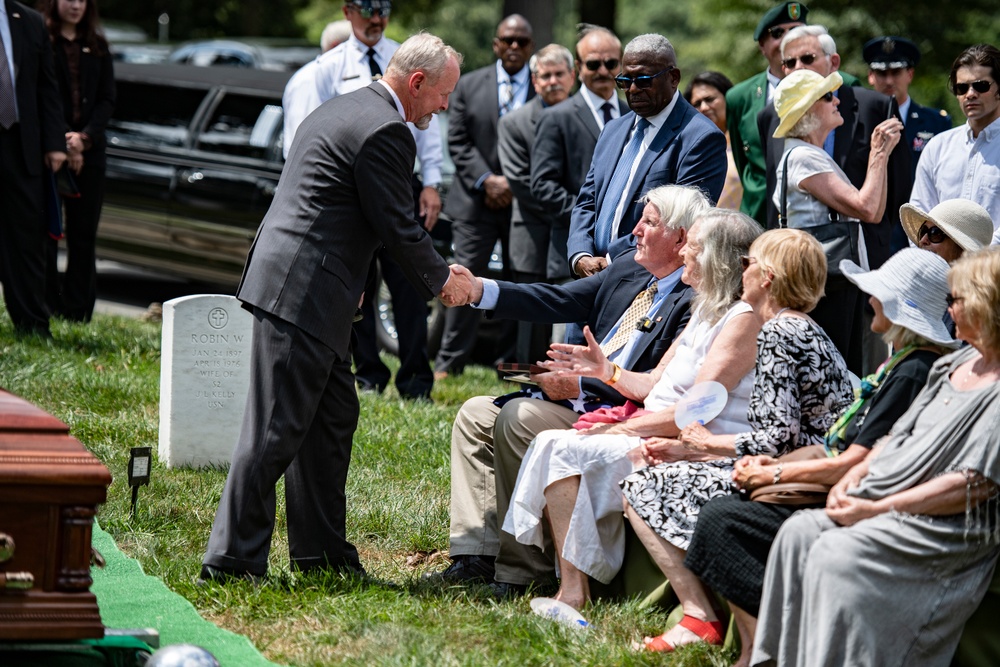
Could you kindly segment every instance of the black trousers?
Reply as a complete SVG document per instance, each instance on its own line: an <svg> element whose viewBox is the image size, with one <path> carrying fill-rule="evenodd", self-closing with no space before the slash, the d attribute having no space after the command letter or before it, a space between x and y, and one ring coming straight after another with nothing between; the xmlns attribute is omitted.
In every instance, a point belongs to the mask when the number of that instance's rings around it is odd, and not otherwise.
<svg viewBox="0 0 1000 667"><path fill-rule="evenodd" d="M46 301L51 312L71 320L89 322L92 316L97 294L96 238L103 200L105 181L105 164L88 165L86 161L80 175L73 175L80 194L80 198L65 198L63 202L65 243L67 251L67 265L65 274L60 275L57 268L58 242L48 238L48 260L46 284Z"/></svg>
<svg viewBox="0 0 1000 667"><path fill-rule="evenodd" d="M429 309L423 298L406 278L402 270L383 247L376 255L382 275L391 295L394 322L398 336L398 350L400 366L394 383L403 398L420 398L429 397L433 384L433 375L427 350L428 341L427 318ZM388 385L392 373L379 357L376 332L377 318L375 307L378 284L373 284L366 290L362 309L363 318L354 324L354 338L353 355L358 383L382 390Z"/></svg>
<svg viewBox="0 0 1000 667"><path fill-rule="evenodd" d="M21 333L49 334L49 313L45 304L46 226L43 209L43 175L30 175L25 167L19 129L16 125L7 131L0 128L0 282L3 286L4 300L16 330Z"/></svg>
<svg viewBox="0 0 1000 667"><path fill-rule="evenodd" d="M257 575L265 575L276 510L275 486L284 473L290 557L293 567L303 570L326 567L362 571L356 548L346 539L346 481L359 414L359 404L349 359L341 359L334 351L296 326L254 307L250 387L241 431L212 529L204 564Z"/></svg>

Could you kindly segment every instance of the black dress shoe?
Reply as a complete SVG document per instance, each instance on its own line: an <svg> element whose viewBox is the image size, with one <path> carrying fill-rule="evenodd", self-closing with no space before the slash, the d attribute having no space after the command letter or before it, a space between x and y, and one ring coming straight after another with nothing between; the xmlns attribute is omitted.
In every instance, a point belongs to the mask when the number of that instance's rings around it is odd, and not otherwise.
<svg viewBox="0 0 1000 667"><path fill-rule="evenodd" d="M493 596L500 600L510 599L523 596L527 592L528 586L526 585L495 581L489 585L490 591Z"/></svg>
<svg viewBox="0 0 1000 667"><path fill-rule="evenodd" d="M454 557L452 564L445 571L425 575L424 579L449 584L476 583L489 583L493 581L495 573L495 557L472 555L463 555Z"/></svg>
<svg viewBox="0 0 1000 667"><path fill-rule="evenodd" d="M264 578L262 575L255 575L246 571L239 571L231 569L203 564L199 578L195 582L197 586L205 586L210 583L227 584L237 581L248 581L256 585L261 584Z"/></svg>

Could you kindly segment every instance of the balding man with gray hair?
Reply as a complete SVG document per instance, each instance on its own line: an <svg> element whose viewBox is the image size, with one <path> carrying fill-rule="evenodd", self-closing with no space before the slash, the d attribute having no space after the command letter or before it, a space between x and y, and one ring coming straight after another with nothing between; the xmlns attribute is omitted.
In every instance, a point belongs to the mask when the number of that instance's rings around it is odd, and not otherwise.
<svg viewBox="0 0 1000 667"><path fill-rule="evenodd" d="M631 232L642 213L641 197L652 188L667 184L698 186L715 204L725 181L727 164L725 136L707 119L686 102L678 91L681 75L672 44L662 35L646 34L635 38L626 46L622 61L622 72L615 80L618 88L624 91L632 112L608 123L598 141L587 177L572 212L568 244L569 265L577 276L586 277L602 270L616 257L635 243Z"/></svg>

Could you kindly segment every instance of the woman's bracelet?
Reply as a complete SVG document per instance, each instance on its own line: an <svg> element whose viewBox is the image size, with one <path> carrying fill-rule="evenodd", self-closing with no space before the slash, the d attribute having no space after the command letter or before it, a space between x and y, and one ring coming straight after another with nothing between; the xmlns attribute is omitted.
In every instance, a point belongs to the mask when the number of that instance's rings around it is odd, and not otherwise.
<svg viewBox="0 0 1000 667"><path fill-rule="evenodd" d="M610 378L604 381L609 386L613 385L618 382L622 374L622 368L615 363L613 361L612 364L613 370Z"/></svg>

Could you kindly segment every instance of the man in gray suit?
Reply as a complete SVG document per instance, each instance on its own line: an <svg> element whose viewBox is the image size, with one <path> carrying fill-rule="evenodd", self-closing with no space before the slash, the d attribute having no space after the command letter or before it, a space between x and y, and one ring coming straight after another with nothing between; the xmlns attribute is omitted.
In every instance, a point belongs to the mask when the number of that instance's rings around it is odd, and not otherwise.
<svg viewBox="0 0 1000 667"><path fill-rule="evenodd" d="M433 115L445 110L460 73L461 55L432 35L420 34L406 41L393 56L381 81L326 102L300 124L274 199L251 248L237 296L254 315L250 389L243 424L204 560L201 579L221 581L265 575L275 516L275 484L285 474L289 550L293 568L304 571L326 568L363 573L356 549L346 540L346 480L359 408L349 354L351 327L374 251L383 243L425 299L437 295L450 304L469 294L471 285L463 275L453 274L435 250L427 233L414 221L410 181L415 159L415 141L404 120L426 128Z"/></svg>
<svg viewBox="0 0 1000 667"><path fill-rule="evenodd" d="M537 118L543 109L550 108L566 100L572 88L575 72L572 53L560 44L550 44L536 52L528 63L536 96L522 107L503 116L498 123L498 155L503 173L513 194L509 252L511 277L515 282L524 283L555 281L569 277L564 241L561 250L553 245L551 237L552 226L549 214L533 197L530 186L532 152ZM520 321L517 330L516 359L523 362L543 360L551 338L552 324Z"/></svg>

